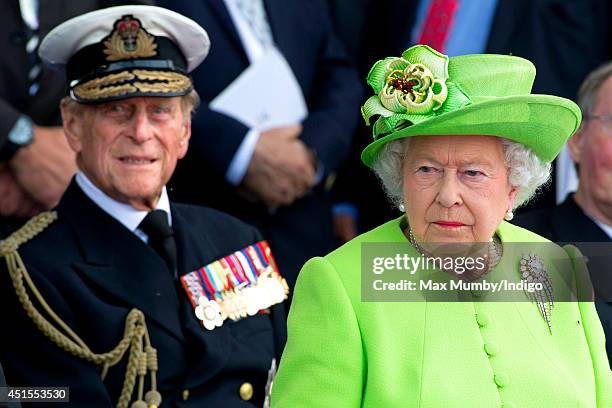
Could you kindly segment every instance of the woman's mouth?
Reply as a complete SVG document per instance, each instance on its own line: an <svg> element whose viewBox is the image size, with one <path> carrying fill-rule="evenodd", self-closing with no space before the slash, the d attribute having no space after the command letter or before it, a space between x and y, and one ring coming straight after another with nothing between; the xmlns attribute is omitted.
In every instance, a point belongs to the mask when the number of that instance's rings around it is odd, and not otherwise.
<svg viewBox="0 0 612 408"><path fill-rule="evenodd" d="M436 221L433 223L443 228L458 228L467 225L461 222L455 221L439 220L441 221Z"/></svg>

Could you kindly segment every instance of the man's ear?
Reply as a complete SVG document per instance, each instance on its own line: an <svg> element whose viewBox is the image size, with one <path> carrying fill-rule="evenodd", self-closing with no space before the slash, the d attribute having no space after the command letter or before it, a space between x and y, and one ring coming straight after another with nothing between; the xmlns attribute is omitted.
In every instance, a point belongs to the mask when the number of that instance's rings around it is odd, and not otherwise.
<svg viewBox="0 0 612 408"><path fill-rule="evenodd" d="M568 149L573 160L575 164L580 164L580 160L584 143L586 136L586 128L588 125L583 121L578 129L571 138L567 141Z"/></svg>
<svg viewBox="0 0 612 408"><path fill-rule="evenodd" d="M178 158L181 159L186 155L188 148L191 135L191 118L189 117L183 121L179 137L179 153Z"/></svg>
<svg viewBox="0 0 612 408"><path fill-rule="evenodd" d="M64 133L68 143L72 150L78 153L81 151L82 147L81 139L83 135L83 110L79 107L71 106L71 102L63 101L60 106Z"/></svg>

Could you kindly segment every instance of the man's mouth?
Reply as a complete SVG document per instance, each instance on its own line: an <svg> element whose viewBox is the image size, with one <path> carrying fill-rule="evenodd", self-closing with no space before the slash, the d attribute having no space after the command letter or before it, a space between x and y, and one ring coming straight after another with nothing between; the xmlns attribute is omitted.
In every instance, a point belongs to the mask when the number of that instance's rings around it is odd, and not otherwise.
<svg viewBox="0 0 612 408"><path fill-rule="evenodd" d="M123 156L118 159L123 163L131 165L145 165L150 164L156 161L156 159L154 158L138 156Z"/></svg>

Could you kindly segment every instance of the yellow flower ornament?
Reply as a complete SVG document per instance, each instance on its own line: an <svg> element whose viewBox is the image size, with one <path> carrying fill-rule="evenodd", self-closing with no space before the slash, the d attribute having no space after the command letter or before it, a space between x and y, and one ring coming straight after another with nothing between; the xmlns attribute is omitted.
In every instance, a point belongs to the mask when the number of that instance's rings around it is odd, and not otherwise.
<svg viewBox="0 0 612 408"><path fill-rule="evenodd" d="M368 126L372 117L378 117L374 126L374 138L420 122L438 114L464 106L471 102L469 97L455 84L448 78L448 57L425 45L417 45L406 50L401 57L389 57L374 64L367 77L367 82L372 88L376 94L368 99L362 108L362 114Z"/></svg>
<svg viewBox="0 0 612 408"><path fill-rule="evenodd" d="M398 113L427 113L439 109L446 98L448 93L445 81L439 79L435 79L432 72L425 66L421 64L408 64L401 58L397 58L388 65L400 68L405 64L405 68L393 70L387 77L385 86L380 92L378 96L383 106L389 110Z"/></svg>

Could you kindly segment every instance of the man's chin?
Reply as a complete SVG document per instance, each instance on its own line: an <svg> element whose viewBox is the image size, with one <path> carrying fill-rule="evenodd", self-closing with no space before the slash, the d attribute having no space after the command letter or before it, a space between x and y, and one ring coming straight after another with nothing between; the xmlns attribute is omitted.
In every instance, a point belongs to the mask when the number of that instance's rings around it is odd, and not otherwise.
<svg viewBox="0 0 612 408"><path fill-rule="evenodd" d="M121 196L120 201L137 209L147 211L154 210L160 197L163 186L135 186L132 188L125 188L120 195Z"/></svg>

